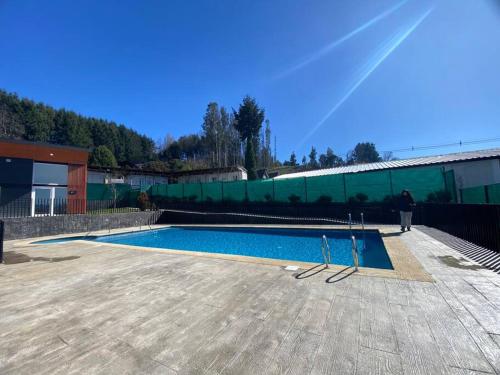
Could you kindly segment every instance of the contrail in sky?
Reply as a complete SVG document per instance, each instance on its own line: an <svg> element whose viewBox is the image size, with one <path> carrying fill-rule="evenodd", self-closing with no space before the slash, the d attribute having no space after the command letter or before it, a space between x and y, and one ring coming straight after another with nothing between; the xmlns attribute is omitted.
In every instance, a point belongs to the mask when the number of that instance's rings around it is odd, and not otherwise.
<svg viewBox="0 0 500 375"><path fill-rule="evenodd" d="M434 9L434 7L432 7L423 14L406 30L397 34L382 48L373 57L361 70L361 72L358 78L346 93L328 112L309 132L301 141L296 149L300 149L304 144L334 113L355 91L388 56L418 27Z"/></svg>
<svg viewBox="0 0 500 375"><path fill-rule="evenodd" d="M394 12L409 1L407 0L403 0L391 8L388 9L359 27L337 40L323 47L323 48L309 56L299 63L291 67L275 76L274 79L279 79L284 77L304 67L312 62L317 60L339 45L361 32L388 16Z"/></svg>

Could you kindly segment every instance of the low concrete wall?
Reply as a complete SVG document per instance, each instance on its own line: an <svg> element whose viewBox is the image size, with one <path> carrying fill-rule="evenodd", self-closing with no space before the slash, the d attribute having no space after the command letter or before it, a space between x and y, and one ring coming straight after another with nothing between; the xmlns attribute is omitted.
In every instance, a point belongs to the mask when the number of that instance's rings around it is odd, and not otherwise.
<svg viewBox="0 0 500 375"><path fill-rule="evenodd" d="M36 217L10 218L3 219L5 226L4 240L10 240L55 235L60 234L86 232L111 228L112 229L138 226L142 225L155 224L161 215L161 211L154 211L150 212L136 212L95 215L70 215L58 216Z"/></svg>

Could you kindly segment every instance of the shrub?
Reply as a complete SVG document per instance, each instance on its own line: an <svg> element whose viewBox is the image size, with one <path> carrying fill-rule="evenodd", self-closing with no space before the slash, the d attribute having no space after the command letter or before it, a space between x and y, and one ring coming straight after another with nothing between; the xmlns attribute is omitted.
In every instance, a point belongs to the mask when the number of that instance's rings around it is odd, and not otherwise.
<svg viewBox="0 0 500 375"><path fill-rule="evenodd" d="M264 197L266 202L271 202L273 199L271 194L267 193Z"/></svg>
<svg viewBox="0 0 500 375"><path fill-rule="evenodd" d="M188 198L189 202L194 202L198 199L197 195L190 195Z"/></svg>
<svg viewBox="0 0 500 375"><path fill-rule="evenodd" d="M448 191L444 190L440 190L435 192L429 193L427 197L426 202L431 203L450 203L452 199L451 193Z"/></svg>
<svg viewBox="0 0 500 375"><path fill-rule="evenodd" d="M367 201L368 200L368 196L366 194L362 193L357 193L356 196L357 200L362 203Z"/></svg>
<svg viewBox="0 0 500 375"><path fill-rule="evenodd" d="M319 203L327 204L332 202L332 198L330 196L326 195L321 195L317 200L316 202Z"/></svg>
<svg viewBox="0 0 500 375"><path fill-rule="evenodd" d="M137 200L138 206L141 211L144 211L150 208L150 203L148 195L146 192L142 192L138 194Z"/></svg>
<svg viewBox="0 0 500 375"><path fill-rule="evenodd" d="M213 198L209 196L208 196L205 198L206 202L213 202Z"/></svg>
<svg viewBox="0 0 500 375"><path fill-rule="evenodd" d="M301 199L300 196L294 195L296 194L292 194L288 197L289 201L293 204L296 204L300 202Z"/></svg>
<svg viewBox="0 0 500 375"><path fill-rule="evenodd" d="M388 204L396 204L398 200L398 197L396 196L391 195L387 195L383 198L382 202Z"/></svg>
<svg viewBox="0 0 500 375"><path fill-rule="evenodd" d="M363 203L367 201L368 200L368 196L366 194L362 193L358 193L354 196L349 197L348 202L352 204L353 203Z"/></svg>

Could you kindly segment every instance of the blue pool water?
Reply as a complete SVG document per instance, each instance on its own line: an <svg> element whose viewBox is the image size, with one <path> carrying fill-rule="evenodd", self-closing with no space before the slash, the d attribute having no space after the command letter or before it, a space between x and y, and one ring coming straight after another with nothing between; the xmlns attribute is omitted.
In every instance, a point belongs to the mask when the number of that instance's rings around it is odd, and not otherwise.
<svg viewBox="0 0 500 375"><path fill-rule="evenodd" d="M225 228L203 227L172 227L163 229L97 237L90 239L99 242L192 251L229 254L278 259L319 263L323 263L321 252L321 236L326 234L332 253L332 263L349 266L353 266L350 235L348 230L317 230L261 228ZM363 234L359 231L352 231L357 239L360 266L387 269L393 268L379 233L375 231L365 231L366 246L364 247Z"/></svg>

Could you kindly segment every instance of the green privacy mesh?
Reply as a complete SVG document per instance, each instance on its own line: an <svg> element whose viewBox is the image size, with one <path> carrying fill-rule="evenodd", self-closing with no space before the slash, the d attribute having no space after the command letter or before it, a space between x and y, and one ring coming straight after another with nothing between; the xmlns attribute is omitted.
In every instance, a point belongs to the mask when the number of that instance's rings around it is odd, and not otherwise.
<svg viewBox="0 0 500 375"><path fill-rule="evenodd" d="M486 196L485 187L483 186L479 186L477 187L465 188L461 190L462 202L462 203L475 204L483 204L487 203L486 200Z"/></svg>
<svg viewBox="0 0 500 375"><path fill-rule="evenodd" d="M167 186L167 197L172 198L182 199L183 197L183 184L170 184L165 186Z"/></svg>
<svg viewBox="0 0 500 375"><path fill-rule="evenodd" d="M184 188L183 197L186 198L191 201L201 201L202 199L202 192L201 188L202 184L198 183L186 183L188 184L183 184Z"/></svg>
<svg viewBox="0 0 500 375"><path fill-rule="evenodd" d="M270 196L271 200L273 196L273 180L261 180L259 181L248 181L247 184L248 197L249 201L258 202L267 201Z"/></svg>
<svg viewBox="0 0 500 375"><path fill-rule="evenodd" d="M118 200L128 199L128 194L132 189L130 185L126 184L103 184L87 183L87 200L111 200L116 198Z"/></svg>
<svg viewBox="0 0 500 375"><path fill-rule="evenodd" d="M382 201L386 197L391 195L391 188L390 175L389 171L379 171L377 172L371 172L348 174L345 175L346 190L348 199L354 198L360 194L364 194L367 198L368 201Z"/></svg>
<svg viewBox="0 0 500 375"><path fill-rule="evenodd" d="M487 187L488 191L489 203L492 204L500 204L500 183L498 184L488 185Z"/></svg>
<svg viewBox="0 0 500 375"><path fill-rule="evenodd" d="M247 181L233 181L231 182L223 183L224 200L229 201L241 201L245 200L246 194L246 185Z"/></svg>
<svg viewBox="0 0 500 375"><path fill-rule="evenodd" d="M307 192L308 202L316 202L321 197L330 197L332 202L345 202L344 183L344 174L337 174L335 175L330 175L313 177L307 178Z"/></svg>
<svg viewBox="0 0 500 375"><path fill-rule="evenodd" d="M421 167L419 168L414 168L396 169L391 171L392 179L392 186L395 195L398 195L404 188L410 191L416 201L425 201L430 193L445 190L443 171L441 167Z"/></svg>
<svg viewBox="0 0 500 375"><path fill-rule="evenodd" d="M451 197L451 202L456 203L457 201L455 178L454 172L453 170L449 170L444 173L444 175L446 190L450 193Z"/></svg>
<svg viewBox="0 0 500 375"><path fill-rule="evenodd" d="M215 201L217 202L222 201L222 182L209 182L211 183L207 183L201 184L202 188L203 197L202 198L203 201Z"/></svg>
<svg viewBox="0 0 500 375"><path fill-rule="evenodd" d="M151 196L156 197L166 197L168 196L167 191L167 187L170 185L162 184L157 184L159 185L155 185L151 186L150 191Z"/></svg>
<svg viewBox="0 0 500 375"><path fill-rule="evenodd" d="M442 167L418 167L358 173L341 174L303 178L305 177L276 180L241 181L181 184L159 185L151 186L148 191L154 197L184 198L196 201L205 201L209 198L213 201L243 201L248 197L249 201L260 202L271 200L282 202L289 202L292 195L298 196L301 202L316 202L322 196L330 197L333 202L344 202L352 197L363 194L369 202L381 201L392 195L398 196L402 189L409 189L417 201L425 201L429 194L447 189L452 195L452 200L455 201L455 185L453 171L448 171L444 174ZM95 186L89 188L89 199L112 199L112 195L108 191L106 185L90 184ZM491 195L498 200L498 187L494 186ZM466 197L473 199L474 192L465 192Z"/></svg>
<svg viewBox="0 0 500 375"><path fill-rule="evenodd" d="M290 197L293 195L300 197L300 202L306 202L307 200L306 187L305 182L305 178L291 178L287 179L275 180L275 195L274 200L280 202L290 202Z"/></svg>

